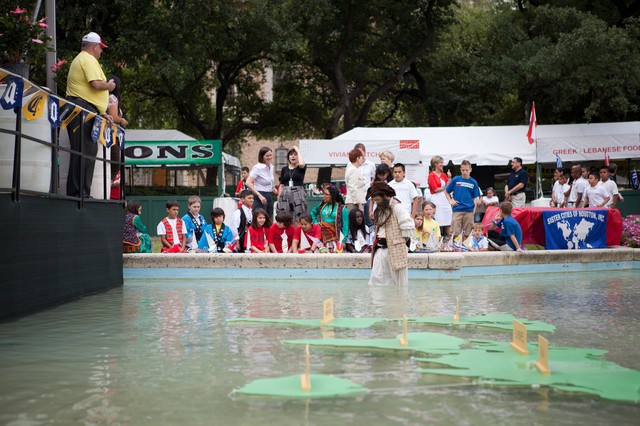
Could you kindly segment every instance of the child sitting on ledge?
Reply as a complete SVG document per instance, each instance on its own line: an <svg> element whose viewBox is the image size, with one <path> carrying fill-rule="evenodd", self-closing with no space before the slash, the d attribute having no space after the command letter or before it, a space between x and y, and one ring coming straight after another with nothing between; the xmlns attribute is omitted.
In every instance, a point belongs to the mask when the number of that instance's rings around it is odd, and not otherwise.
<svg viewBox="0 0 640 426"><path fill-rule="evenodd" d="M488 239L483 235L484 231L484 226L480 223L474 223L473 226L471 235L465 240L464 245L466 247L471 251L488 251Z"/></svg>
<svg viewBox="0 0 640 426"><path fill-rule="evenodd" d="M180 206L176 200L169 200L166 204L166 208L168 216L161 221L157 227L157 234L161 237L161 241L163 246L161 252L164 253L180 253L185 251L186 239L186 233L183 221L178 217Z"/></svg>
<svg viewBox="0 0 640 426"><path fill-rule="evenodd" d="M516 251L520 252L523 250L522 245L522 230L519 224L511 214L513 206L511 202L505 201L500 204L500 212L494 218L490 225L489 238L489 244L493 250L510 251Z"/></svg>
<svg viewBox="0 0 640 426"><path fill-rule="evenodd" d="M198 252L218 253L222 253L225 247L233 241L233 234L231 229L224 224L225 214L224 210L218 207L211 210L211 224L205 225L202 235L198 243Z"/></svg>

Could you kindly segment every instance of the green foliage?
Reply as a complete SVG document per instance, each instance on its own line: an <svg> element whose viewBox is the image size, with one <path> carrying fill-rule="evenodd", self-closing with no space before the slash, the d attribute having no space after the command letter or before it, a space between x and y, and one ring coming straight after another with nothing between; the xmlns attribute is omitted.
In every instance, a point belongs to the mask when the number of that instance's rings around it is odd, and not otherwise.
<svg viewBox="0 0 640 426"><path fill-rule="evenodd" d="M544 6L529 10L525 13L500 7L479 7L463 4L455 14L456 22L440 34L437 47L419 62L419 69L425 81L432 82L424 96L427 106L423 119L433 125L502 125L524 123L527 117L523 108L533 100L537 103L540 123L600 122L638 119L640 80L637 74L628 72L640 67L640 55L636 21L629 21L627 27L612 27L593 15L570 8Z"/></svg>
<svg viewBox="0 0 640 426"><path fill-rule="evenodd" d="M294 114L294 119L302 121L300 127L318 135L329 138L357 126L384 124L395 115L400 107L398 101L399 95L394 92L413 62L424 53L431 43L436 24L442 24L448 17L448 2L424 1L402 1L392 2L377 0L362 3L334 0L311 2L291 0L287 10L298 34L303 42L294 62L280 64L287 81L277 86L278 101Z"/></svg>
<svg viewBox="0 0 640 426"><path fill-rule="evenodd" d="M45 34L47 29L46 17L38 19L32 15L33 11L20 7L20 3L12 0L5 3L0 7L0 63L17 63L26 62L31 63L44 59L44 53L48 50L47 43L51 38Z"/></svg>
<svg viewBox="0 0 640 426"><path fill-rule="evenodd" d="M70 63L78 51L81 36L91 30L100 33L109 45L101 60L106 74L116 74L123 80L123 108L132 128L176 128L197 138L222 139L226 149L239 146L247 136L275 138L333 137L356 126L423 126L510 125L527 121L526 106L535 99L540 123L602 122L640 119L640 38L639 1L613 2L602 0L523 1L479 0L472 2L413 0L355 2L340 0L265 0L213 2L202 0L115 0L110 3L58 0L58 57ZM273 73L273 98L261 92ZM65 68L58 73L59 90L64 93Z"/></svg>
<svg viewBox="0 0 640 426"><path fill-rule="evenodd" d="M145 1L123 2L123 12L118 23L119 33L118 46L128 69L134 70L126 89L135 93L137 106L132 108L137 125L148 127L158 117L207 139L223 139L223 146L250 129L260 129L268 124L269 101L260 96L266 68L277 47L286 50L287 31L285 23L280 20L278 5L265 0L248 3L239 2L181 1Z"/></svg>

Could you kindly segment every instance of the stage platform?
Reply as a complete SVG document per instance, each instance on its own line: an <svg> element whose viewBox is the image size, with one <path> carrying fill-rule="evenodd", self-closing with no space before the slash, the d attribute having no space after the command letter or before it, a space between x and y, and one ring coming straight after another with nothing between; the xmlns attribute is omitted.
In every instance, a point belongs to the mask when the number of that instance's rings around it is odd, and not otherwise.
<svg viewBox="0 0 640 426"><path fill-rule="evenodd" d="M79 201L64 199L22 195L18 203L13 202L10 194L0 194L0 207L5 225L2 254L0 292L0 319L15 317L31 313L88 295L123 285L122 260L122 232L124 220L124 207L119 203L85 200L83 209L79 209Z"/></svg>

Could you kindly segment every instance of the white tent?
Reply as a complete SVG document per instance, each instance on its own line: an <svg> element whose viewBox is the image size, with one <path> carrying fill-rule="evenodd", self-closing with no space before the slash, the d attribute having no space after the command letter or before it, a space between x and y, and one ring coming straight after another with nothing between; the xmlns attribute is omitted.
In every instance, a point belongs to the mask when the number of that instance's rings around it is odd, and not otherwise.
<svg viewBox="0 0 640 426"><path fill-rule="evenodd" d="M526 164L536 163L536 146L528 143L526 136L528 126L492 126L490 127L432 127L410 128L356 128L337 137L333 141L363 142L367 146L367 141L390 140L417 140L421 143L419 150L423 163L427 164L432 156L439 155L448 161L458 164L465 159L476 165L506 165L515 156L521 157ZM556 154L564 161L604 161L605 150L612 160L640 157L640 122L611 123L560 125L541 125L537 126L538 160L546 163L555 162Z"/></svg>

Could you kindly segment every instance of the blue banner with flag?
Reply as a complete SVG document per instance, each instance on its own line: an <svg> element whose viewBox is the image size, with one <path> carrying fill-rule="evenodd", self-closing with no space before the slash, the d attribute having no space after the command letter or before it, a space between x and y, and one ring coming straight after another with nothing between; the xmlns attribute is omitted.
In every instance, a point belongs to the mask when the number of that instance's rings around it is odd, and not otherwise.
<svg viewBox="0 0 640 426"><path fill-rule="evenodd" d="M96 117L93 124L91 135L91 137L94 143L98 143L103 137L104 125L106 121L100 117Z"/></svg>
<svg viewBox="0 0 640 426"><path fill-rule="evenodd" d="M558 154L556 154L556 168L561 169L563 168L563 164Z"/></svg>
<svg viewBox="0 0 640 426"><path fill-rule="evenodd" d="M552 250L557 249L583 249L606 248L606 233L607 211L603 209L592 210L586 209L579 210L543 211L543 219L546 243L545 242L546 249Z"/></svg>
<svg viewBox="0 0 640 426"><path fill-rule="evenodd" d="M48 119L50 124L52 128L56 128L60 126L61 123L60 118L60 109L59 102L57 98L53 96L48 96Z"/></svg>
<svg viewBox="0 0 640 426"><path fill-rule="evenodd" d="M640 189L640 184L637 173L636 169L635 168L632 172L632 174L631 179L633 188L636 190Z"/></svg>
<svg viewBox="0 0 640 426"><path fill-rule="evenodd" d="M117 137L120 151L124 149L125 141L125 130L120 127L118 127L117 130Z"/></svg>
<svg viewBox="0 0 640 426"><path fill-rule="evenodd" d="M19 108L22 106L22 102L24 86L24 80L19 77L12 76L6 79L7 85L0 99L0 106L6 110L10 109Z"/></svg>

